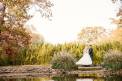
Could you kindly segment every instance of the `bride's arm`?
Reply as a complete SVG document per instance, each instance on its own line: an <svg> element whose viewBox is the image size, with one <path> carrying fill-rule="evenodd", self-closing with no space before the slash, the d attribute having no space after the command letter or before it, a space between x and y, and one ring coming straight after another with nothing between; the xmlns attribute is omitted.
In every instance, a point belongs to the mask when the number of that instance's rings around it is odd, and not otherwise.
<svg viewBox="0 0 122 81"><path fill-rule="evenodd" d="M83 54L86 53L87 49L85 48L84 47Z"/></svg>

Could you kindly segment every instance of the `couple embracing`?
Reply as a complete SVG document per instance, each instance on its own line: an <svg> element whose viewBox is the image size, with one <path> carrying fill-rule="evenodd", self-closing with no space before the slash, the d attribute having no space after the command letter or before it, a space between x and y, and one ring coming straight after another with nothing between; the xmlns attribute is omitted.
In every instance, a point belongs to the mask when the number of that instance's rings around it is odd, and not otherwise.
<svg viewBox="0 0 122 81"><path fill-rule="evenodd" d="M81 59L77 62L76 61L76 65L82 65L86 66L93 65L93 50L91 45L89 45L85 47L83 51L83 55Z"/></svg>

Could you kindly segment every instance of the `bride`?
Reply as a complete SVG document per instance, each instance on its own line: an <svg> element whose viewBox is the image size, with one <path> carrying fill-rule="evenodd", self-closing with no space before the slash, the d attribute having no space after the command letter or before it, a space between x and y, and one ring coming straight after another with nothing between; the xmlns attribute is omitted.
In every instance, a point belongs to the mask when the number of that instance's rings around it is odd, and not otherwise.
<svg viewBox="0 0 122 81"><path fill-rule="evenodd" d="M81 59L77 62L76 61L76 65L92 65L92 60L89 54L89 49L87 45L83 51L83 55Z"/></svg>

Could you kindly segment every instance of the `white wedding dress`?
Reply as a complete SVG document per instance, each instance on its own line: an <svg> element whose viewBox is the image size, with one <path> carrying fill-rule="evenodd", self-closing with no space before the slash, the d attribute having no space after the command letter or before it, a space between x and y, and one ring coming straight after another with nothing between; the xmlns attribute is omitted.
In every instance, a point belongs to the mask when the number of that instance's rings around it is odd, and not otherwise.
<svg viewBox="0 0 122 81"><path fill-rule="evenodd" d="M84 49L82 58L77 62L76 61L76 65L92 65L92 60L88 52L88 49Z"/></svg>

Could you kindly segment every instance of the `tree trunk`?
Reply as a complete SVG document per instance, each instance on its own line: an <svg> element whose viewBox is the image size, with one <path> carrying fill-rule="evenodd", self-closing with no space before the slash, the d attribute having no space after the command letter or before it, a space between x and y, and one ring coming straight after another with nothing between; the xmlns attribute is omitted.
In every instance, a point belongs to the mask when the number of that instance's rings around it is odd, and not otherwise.
<svg viewBox="0 0 122 81"><path fill-rule="evenodd" d="M5 6L1 1L0 4L0 27L2 25L4 21L5 10Z"/></svg>

